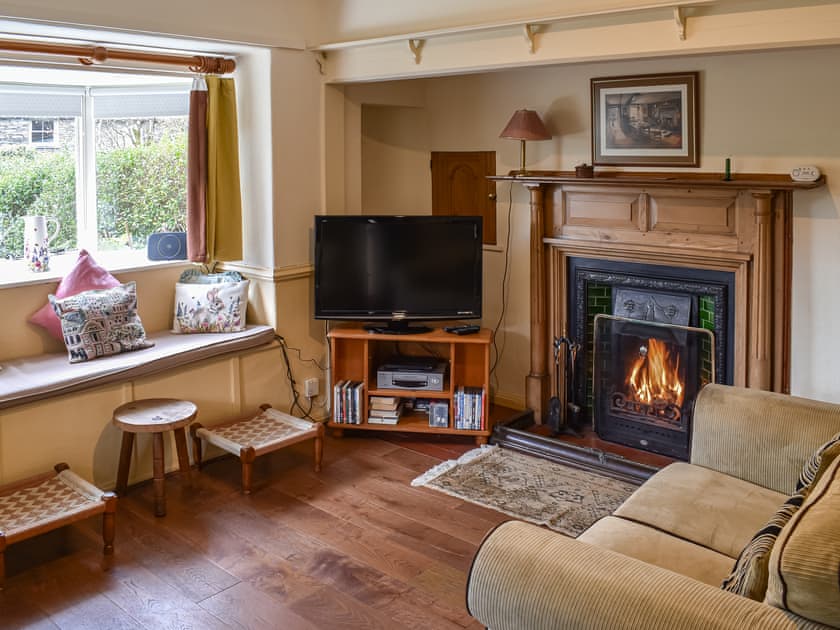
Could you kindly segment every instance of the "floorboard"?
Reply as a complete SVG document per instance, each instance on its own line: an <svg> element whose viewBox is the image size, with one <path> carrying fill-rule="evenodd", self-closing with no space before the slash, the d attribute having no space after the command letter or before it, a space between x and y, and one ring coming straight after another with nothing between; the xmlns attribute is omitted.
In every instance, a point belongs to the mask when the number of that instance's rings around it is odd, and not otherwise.
<svg viewBox="0 0 840 630"><path fill-rule="evenodd" d="M484 534L508 517L492 510L472 506L444 494L410 486L410 480L442 460L456 458L476 445L469 438L432 436L432 441L388 433L387 439L349 433L342 439L326 438L322 473L313 473L311 444L300 444L257 459L254 471L254 493L241 495L239 461L227 456L209 463L187 481L176 474L166 478L167 517L154 518L152 485L135 486L118 503L116 553L109 566L103 567L99 519L90 519L6 549L7 583L0 595L1 628L73 629L86 628L171 628L186 629L247 628L472 629L481 627L465 611L464 592L469 564Z"/></svg>

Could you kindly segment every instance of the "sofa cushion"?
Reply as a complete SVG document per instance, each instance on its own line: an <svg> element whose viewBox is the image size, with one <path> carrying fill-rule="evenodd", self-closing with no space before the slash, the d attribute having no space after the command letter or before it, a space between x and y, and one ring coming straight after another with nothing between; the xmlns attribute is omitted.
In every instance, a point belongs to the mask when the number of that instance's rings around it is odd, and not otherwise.
<svg viewBox="0 0 840 630"><path fill-rule="evenodd" d="M771 605L786 609L805 617L831 626L840 627L840 528L837 523L840 512L840 458L836 458L809 493L803 505L782 530L770 556L768 588L765 601Z"/></svg>
<svg viewBox="0 0 840 630"><path fill-rule="evenodd" d="M601 519L580 535L578 540L617 552L622 554L677 573L691 577L707 584L718 586L731 569L733 558L641 524L616 517L610 516Z"/></svg>
<svg viewBox="0 0 840 630"><path fill-rule="evenodd" d="M623 518L653 527L726 555L734 559L759 528L763 526L779 506L787 499L785 495L701 466L679 462L669 465L654 475L625 501L614 514Z"/></svg>
<svg viewBox="0 0 840 630"><path fill-rule="evenodd" d="M840 454L840 436L836 436L818 450L804 469L795 493L780 507L763 528L758 531L742 551L737 560L732 572L722 584L722 589L763 602L767 590L769 557L780 532L802 505L812 485L816 484L831 464Z"/></svg>
<svg viewBox="0 0 840 630"><path fill-rule="evenodd" d="M838 433L814 452L804 465L797 482L796 489L798 491L805 489L816 481L817 476L827 467L836 455L836 449L840 443L840 433Z"/></svg>
<svg viewBox="0 0 840 630"><path fill-rule="evenodd" d="M741 552L730 575L723 581L722 588L727 591L744 596L757 601L763 601L767 589L769 556L782 528L787 524L794 514L801 506L804 500L804 495L799 492L789 497L771 518L754 536Z"/></svg>

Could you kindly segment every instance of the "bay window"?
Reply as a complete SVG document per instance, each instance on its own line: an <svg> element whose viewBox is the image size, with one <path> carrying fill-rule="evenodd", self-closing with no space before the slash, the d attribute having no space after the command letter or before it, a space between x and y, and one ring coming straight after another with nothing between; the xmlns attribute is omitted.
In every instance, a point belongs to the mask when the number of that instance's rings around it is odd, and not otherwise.
<svg viewBox="0 0 840 630"><path fill-rule="evenodd" d="M107 86L73 86L0 84L0 266L23 255L23 215L43 215L56 219L61 226L49 249L54 256L84 248L92 252L111 252L115 255L142 261L148 235L158 230L183 230L186 216L186 147L190 81L180 80L163 85Z"/></svg>

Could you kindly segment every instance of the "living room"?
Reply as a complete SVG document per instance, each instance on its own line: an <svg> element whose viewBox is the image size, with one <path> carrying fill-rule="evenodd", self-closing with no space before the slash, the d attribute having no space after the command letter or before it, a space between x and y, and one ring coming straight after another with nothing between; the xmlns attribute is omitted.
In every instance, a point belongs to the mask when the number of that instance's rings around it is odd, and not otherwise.
<svg viewBox="0 0 840 630"><path fill-rule="evenodd" d="M832 332L838 297L824 282L837 266L838 198L833 179L840 170L833 107L837 94L830 77L840 54L835 33L839 8L835 2L741 2L685 3L676 21L673 2L643 10L630 1L567 4L560 10L554 2L426 3L410 6L357 0L314 3L247 3L233 12L223 4L210 11L191 3L114 6L95 0L66 5L45 0L23 4L3 3L4 30L16 39L46 34L81 41L202 51L236 57L244 245L243 262L226 265L252 278L250 320L273 327L298 353L289 355L296 380L319 379L323 395L329 383L316 364L327 358L323 322L312 320L313 218L325 214L429 214L431 203L430 153L434 151L496 151L496 174L503 175L519 166L519 142L498 137L513 112L524 107L539 112L553 139L527 143L527 169L562 172L592 161L590 79L692 71L699 72L699 167L691 172L722 174L728 157L735 177L749 173L788 174L793 167L816 164L827 179L825 186L793 192L790 363L790 393L819 401L840 402L836 364L840 343ZM120 434L107 426L113 410L127 398L124 386L114 386L105 397L78 395L71 407L58 398L2 412L0 482L8 484L67 460L104 487L113 484ZM492 329L504 314L497 338L504 346L491 386L494 402L517 410L526 407L526 378L530 369L530 191L518 182L497 182L496 244L484 246L483 325ZM251 412L264 401L286 411L294 401L283 369L275 354L244 362L217 362L162 378L137 390L191 399L199 406L202 423L210 424ZM25 283L3 288L3 361L57 349L24 321L45 302L48 285ZM183 265L119 272L120 280L137 280L142 320L153 331L169 327L171 293L157 288L174 285ZM430 438L426 458L417 454L416 471L453 454ZM150 457L140 453L132 472L131 483L151 479ZM364 457L398 454L375 444ZM325 453L341 453L348 447L330 440ZM319 53L316 48L348 41L357 43ZM308 466L308 451L296 452L296 464ZM477 518L489 525L494 519L483 511ZM497 24L494 28L471 31L470 26ZM279 461L262 472L287 467Z"/></svg>

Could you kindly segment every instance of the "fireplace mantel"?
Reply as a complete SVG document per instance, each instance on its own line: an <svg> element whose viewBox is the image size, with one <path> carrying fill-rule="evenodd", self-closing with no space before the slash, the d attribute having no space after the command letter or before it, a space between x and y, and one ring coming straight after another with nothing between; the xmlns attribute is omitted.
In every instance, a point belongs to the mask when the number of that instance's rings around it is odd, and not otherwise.
<svg viewBox="0 0 840 630"><path fill-rule="evenodd" d="M567 261L570 256L729 271L735 274L735 361L733 383L739 385L783 392L789 392L793 190L823 187L825 178L812 182L796 182L783 174L738 174L726 181L720 173L628 172L597 172L593 178L576 177L574 172L532 171L524 175L497 176L490 179L520 183L530 191L530 265L531 271L530 332L531 368L526 380L526 401L540 423L544 419L554 367L551 361L551 338L563 335L569 325L566 298Z"/></svg>

